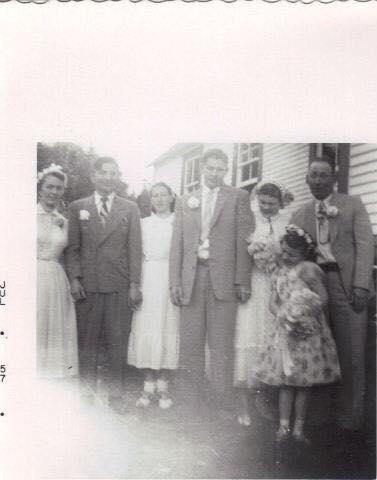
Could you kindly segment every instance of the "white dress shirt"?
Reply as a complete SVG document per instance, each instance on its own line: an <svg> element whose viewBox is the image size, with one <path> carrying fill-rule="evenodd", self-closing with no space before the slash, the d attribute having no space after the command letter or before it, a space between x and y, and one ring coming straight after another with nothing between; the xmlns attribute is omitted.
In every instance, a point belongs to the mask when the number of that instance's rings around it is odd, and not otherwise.
<svg viewBox="0 0 377 480"><path fill-rule="evenodd" d="M106 203L107 208L109 213L110 213L113 202L115 195L115 194L113 191L111 194L107 195L100 195L96 190L94 194L95 204L96 206L99 214L99 216L103 205L102 201L102 197L106 196L108 199Z"/></svg>
<svg viewBox="0 0 377 480"><path fill-rule="evenodd" d="M331 250L331 245L330 236L327 243L319 243L319 220L317 216L319 210L319 206L321 201L315 198L316 227L316 231L318 248L317 248L319 253L318 258L318 264L325 263L336 263L336 260ZM327 211L330 205L331 194L322 201L326 208ZM329 229L329 219L325 217L324 222L325 228Z"/></svg>
<svg viewBox="0 0 377 480"><path fill-rule="evenodd" d="M213 215L218 195L219 187L216 187L213 189L209 189L206 185L202 186L201 210L202 219L203 219L205 207L207 200L208 195L210 192L212 190L213 194L212 211L212 217ZM209 240L207 237L203 242L199 244L198 251L198 257L205 260L209 258Z"/></svg>

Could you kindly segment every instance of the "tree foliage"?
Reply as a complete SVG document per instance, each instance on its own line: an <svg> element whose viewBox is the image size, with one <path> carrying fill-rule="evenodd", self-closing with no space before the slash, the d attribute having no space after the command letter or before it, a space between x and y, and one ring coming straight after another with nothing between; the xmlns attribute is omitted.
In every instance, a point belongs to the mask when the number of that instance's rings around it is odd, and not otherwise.
<svg viewBox="0 0 377 480"><path fill-rule="evenodd" d="M92 194L94 190L94 186L91 179L91 174L94 163L98 156L93 149L89 149L87 153L79 146L73 143L62 142L49 144L38 142L37 147L37 168L38 172L44 169L52 163L61 165L68 178L68 183L64 199L65 205L77 199L86 197ZM135 195L128 195L128 186L125 182L121 181L117 190L117 194L131 200L136 201Z"/></svg>

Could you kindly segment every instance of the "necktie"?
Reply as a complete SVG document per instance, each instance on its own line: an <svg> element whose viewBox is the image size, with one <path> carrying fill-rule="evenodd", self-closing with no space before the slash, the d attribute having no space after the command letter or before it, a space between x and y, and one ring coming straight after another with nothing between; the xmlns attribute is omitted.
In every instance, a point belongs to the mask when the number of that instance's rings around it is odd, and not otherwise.
<svg viewBox="0 0 377 480"><path fill-rule="evenodd" d="M213 189L211 189L207 194L206 200L204 206L202 218L201 238L201 242L204 242L208 237L210 231L210 227L212 218L213 206L214 195L215 193Z"/></svg>
<svg viewBox="0 0 377 480"><path fill-rule="evenodd" d="M269 223L269 236L273 236L274 234L273 228L272 225L271 217L267 217L267 219Z"/></svg>
<svg viewBox="0 0 377 480"><path fill-rule="evenodd" d="M325 244L329 242L329 222L327 216L327 212L326 207L323 201L321 201L318 206L318 210L317 214L318 218L318 223L319 239L318 239L320 244Z"/></svg>
<svg viewBox="0 0 377 480"><path fill-rule="evenodd" d="M100 211L100 218L103 225L104 226L106 225L106 221L108 217L109 213L109 211L107 205L108 198L107 196L103 196L102 198L101 196L101 203L102 203Z"/></svg>

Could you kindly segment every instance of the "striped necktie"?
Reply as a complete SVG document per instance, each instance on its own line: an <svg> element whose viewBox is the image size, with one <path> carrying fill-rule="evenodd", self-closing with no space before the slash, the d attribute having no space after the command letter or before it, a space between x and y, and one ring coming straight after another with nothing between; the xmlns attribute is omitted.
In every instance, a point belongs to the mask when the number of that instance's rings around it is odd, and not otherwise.
<svg viewBox="0 0 377 480"><path fill-rule="evenodd" d="M329 222L328 220L326 207L323 201L319 201L321 202L318 205L318 211L317 215L318 221L318 229L319 237L318 239L320 244L325 244L329 242L330 241L329 226Z"/></svg>
<svg viewBox="0 0 377 480"><path fill-rule="evenodd" d="M103 225L104 226L106 225L107 217L108 219L109 211L107 205L107 201L109 200L107 196L103 196L102 198L101 196L101 202L102 204L100 210L100 218Z"/></svg>

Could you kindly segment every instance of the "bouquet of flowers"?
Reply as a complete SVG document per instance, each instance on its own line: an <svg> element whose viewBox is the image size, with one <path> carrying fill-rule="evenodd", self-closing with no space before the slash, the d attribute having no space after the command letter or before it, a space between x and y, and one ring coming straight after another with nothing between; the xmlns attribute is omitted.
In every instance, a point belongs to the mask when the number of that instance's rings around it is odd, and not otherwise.
<svg viewBox="0 0 377 480"><path fill-rule="evenodd" d="M321 299L320 299L319 295L306 288L301 288L303 289L293 291L284 305L281 314L281 319L288 334L297 339L305 339L306 337L318 332L320 325L317 320L321 313L322 309Z"/></svg>
<svg viewBox="0 0 377 480"><path fill-rule="evenodd" d="M248 241L249 242L248 249L248 253L253 257L255 265L261 270L266 273L272 273L276 268L278 264L278 253L272 238L267 236L259 236L255 237L251 236Z"/></svg>

